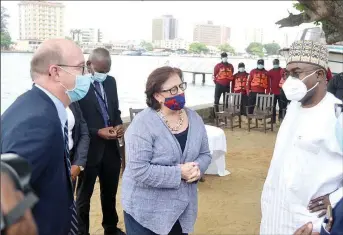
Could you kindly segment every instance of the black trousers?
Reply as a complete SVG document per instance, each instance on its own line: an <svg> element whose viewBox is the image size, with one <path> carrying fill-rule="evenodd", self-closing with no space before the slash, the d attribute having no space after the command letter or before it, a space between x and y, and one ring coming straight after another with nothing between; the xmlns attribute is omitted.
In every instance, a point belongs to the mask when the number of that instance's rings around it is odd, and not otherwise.
<svg viewBox="0 0 343 235"><path fill-rule="evenodd" d="M241 97L241 115L247 116L246 115L246 107L248 104L249 99L248 95L244 94L242 94Z"/></svg>
<svg viewBox="0 0 343 235"><path fill-rule="evenodd" d="M230 86L225 86L218 84L216 84L215 87L214 102L215 108L215 112L218 112L219 111L219 107L220 99L223 93L223 97L225 94L225 92L230 92Z"/></svg>
<svg viewBox="0 0 343 235"><path fill-rule="evenodd" d="M80 174L79 181L79 187L77 193L77 202L76 202L79 219L78 224L78 235L89 235L89 220L90 202L92 194L93 194L94 186L97 176L99 176L100 188L100 195L103 217L102 224L105 234L116 234L117 230L118 216L116 210L116 195L118 186L121 164L121 160L116 146L112 143L108 143L105 148L103 157L99 164L94 166L86 166L85 170Z"/></svg>
<svg viewBox="0 0 343 235"><path fill-rule="evenodd" d="M280 97L279 108L280 108L279 113L279 120L282 119L284 119L284 115L285 117L287 107L290 102L291 101L287 100L286 96L283 90L281 89L280 93Z"/></svg>
<svg viewBox="0 0 343 235"><path fill-rule="evenodd" d="M256 103L257 94L266 94L263 92L250 92L248 100L248 105L251 106L255 105ZM254 107L249 107L249 114L252 114L254 111Z"/></svg>
<svg viewBox="0 0 343 235"><path fill-rule="evenodd" d="M132 216L128 214L124 211L124 217L126 232L127 235L157 235L157 234L148 229L144 227L135 220ZM172 228L168 235L188 235L184 233L182 233L182 229L180 224L179 221L177 221Z"/></svg>

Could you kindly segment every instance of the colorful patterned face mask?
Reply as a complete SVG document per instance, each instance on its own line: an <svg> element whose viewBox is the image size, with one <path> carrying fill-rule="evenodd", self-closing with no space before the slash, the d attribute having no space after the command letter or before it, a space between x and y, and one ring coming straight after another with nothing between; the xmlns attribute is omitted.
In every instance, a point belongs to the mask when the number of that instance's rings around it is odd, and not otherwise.
<svg viewBox="0 0 343 235"><path fill-rule="evenodd" d="M165 99L164 105L168 108L172 110L180 110L184 108L185 104L185 97L184 93L177 95L172 97L166 98Z"/></svg>

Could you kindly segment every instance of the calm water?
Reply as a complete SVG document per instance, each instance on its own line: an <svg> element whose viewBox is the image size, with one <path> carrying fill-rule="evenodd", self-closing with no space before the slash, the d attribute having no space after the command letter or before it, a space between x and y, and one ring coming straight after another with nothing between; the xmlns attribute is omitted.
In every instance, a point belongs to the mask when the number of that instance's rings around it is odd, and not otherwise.
<svg viewBox="0 0 343 235"><path fill-rule="evenodd" d="M112 56L112 67L109 74L115 77L117 82L120 106L123 116L128 116L129 108L140 108L146 106L144 93L146 80L151 71L158 67L163 66L168 60L171 66L178 67L184 70L212 72L214 66L220 60L217 58L199 58L177 57L156 57ZM3 113L19 95L30 89L32 85L32 81L30 77L30 61L33 54L15 53L1 53L1 113ZM196 85L192 85L192 74L185 74L185 79L188 83L188 87L186 91L186 99L188 107L201 104L213 103L214 87L211 75L207 75L205 86L201 86L201 75L196 81ZM239 62L244 62L248 72L256 66L256 60L244 59L229 59L229 62L233 64L236 70ZM270 69L272 65L272 59L265 61L266 68ZM283 67L284 62L280 63ZM89 56L85 55L86 59Z"/></svg>

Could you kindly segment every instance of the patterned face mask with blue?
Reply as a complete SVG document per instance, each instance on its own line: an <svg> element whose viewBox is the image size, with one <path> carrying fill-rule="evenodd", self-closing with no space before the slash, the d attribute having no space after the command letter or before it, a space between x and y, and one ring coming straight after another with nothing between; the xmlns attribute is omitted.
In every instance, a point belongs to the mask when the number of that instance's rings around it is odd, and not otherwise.
<svg viewBox="0 0 343 235"><path fill-rule="evenodd" d="M172 110L180 110L184 108L185 104L185 95L184 93L171 97L165 98L165 100L164 105L168 108Z"/></svg>

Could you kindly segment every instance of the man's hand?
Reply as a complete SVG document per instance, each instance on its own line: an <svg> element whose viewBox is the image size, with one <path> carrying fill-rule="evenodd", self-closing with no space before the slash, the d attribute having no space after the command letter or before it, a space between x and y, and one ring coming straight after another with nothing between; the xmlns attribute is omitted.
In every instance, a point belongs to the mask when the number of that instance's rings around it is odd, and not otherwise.
<svg viewBox="0 0 343 235"><path fill-rule="evenodd" d="M318 232L314 233L312 233L313 228L313 224L310 222L297 229L293 235L319 235L319 233Z"/></svg>
<svg viewBox="0 0 343 235"><path fill-rule="evenodd" d="M15 208L20 201L23 200L23 194L19 191L15 189L14 184L7 174L1 173L1 209L4 215L7 215L11 210ZM35 223L30 209L27 209L22 217L14 224L7 228L6 235L21 235L23 234L28 235L38 235L37 227Z"/></svg>
<svg viewBox="0 0 343 235"><path fill-rule="evenodd" d="M312 200L309 202L308 209L312 213L320 211L322 212L318 215L318 219L326 214L328 205L331 205L329 198L329 195L325 195Z"/></svg>
<svg viewBox="0 0 343 235"><path fill-rule="evenodd" d="M114 129L114 130L117 134L117 138L119 138L123 137L124 133L124 129L123 125L117 125L119 126L115 126Z"/></svg>
<svg viewBox="0 0 343 235"><path fill-rule="evenodd" d="M192 176L196 175L198 168L198 163L192 162L187 162L189 163L182 164L180 165L181 169L181 178L187 181L191 179Z"/></svg>
<svg viewBox="0 0 343 235"><path fill-rule="evenodd" d="M108 127L100 129L99 129L98 133L99 134L97 135L103 139L107 140L116 139L117 137L117 133L114 129L113 127Z"/></svg>
<svg viewBox="0 0 343 235"><path fill-rule="evenodd" d="M73 180L76 180L77 176L79 175L81 171L80 167L76 165L72 165L71 168L71 176Z"/></svg>

